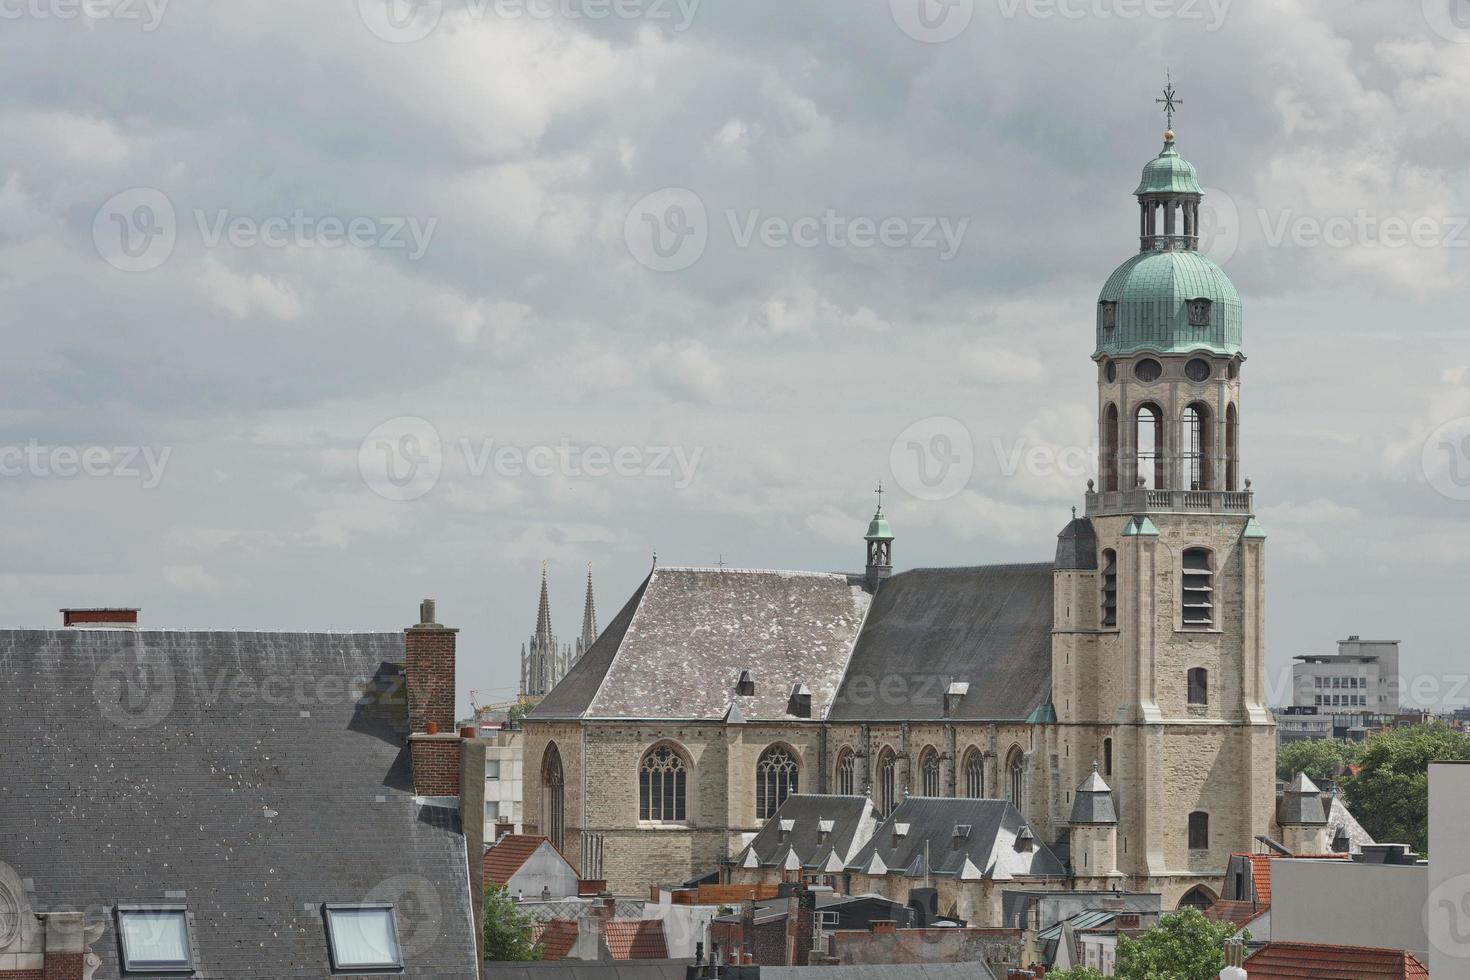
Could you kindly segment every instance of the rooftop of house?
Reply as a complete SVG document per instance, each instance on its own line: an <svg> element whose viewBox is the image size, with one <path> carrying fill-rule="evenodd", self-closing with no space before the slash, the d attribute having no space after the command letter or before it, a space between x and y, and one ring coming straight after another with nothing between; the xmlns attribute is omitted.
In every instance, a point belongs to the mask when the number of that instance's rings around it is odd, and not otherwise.
<svg viewBox="0 0 1470 980"><path fill-rule="evenodd" d="M575 870L573 865L557 850L548 837L517 834L507 834L488 846L484 854L483 867L486 880L505 887L512 878L533 855L544 848L548 849Z"/></svg>
<svg viewBox="0 0 1470 980"><path fill-rule="evenodd" d="M1245 968L1251 980L1297 980L1308 977L1318 980L1429 980L1428 968L1408 951L1348 946L1331 946L1278 942L1271 942L1245 960Z"/></svg>
<svg viewBox="0 0 1470 980"><path fill-rule="evenodd" d="M323 904L391 902L409 973L471 975L476 965L465 842L456 811L415 798L408 748L403 633L278 633L92 629L0 630L0 738L7 772L0 782L0 856L35 886L31 900L37 912L80 907L105 923L97 980L119 977L119 948L113 911L118 905L165 903L186 906L198 976L321 977L330 970Z"/></svg>
<svg viewBox="0 0 1470 980"><path fill-rule="evenodd" d="M870 838L879 822L878 812L869 797L808 794L796 794L788 797L747 846L734 857L737 866L766 867L820 869L830 873L839 873Z"/></svg>
<svg viewBox="0 0 1470 980"><path fill-rule="evenodd" d="M603 923L603 934L609 955L615 960L646 960L667 959L668 953L663 921L655 919L647 920L611 919Z"/></svg>
<svg viewBox="0 0 1470 980"><path fill-rule="evenodd" d="M870 875L951 876L961 880L1005 880L1027 876L1061 876L1066 873L1061 861L1041 842L1023 816L1006 800L910 797L902 801L851 861L849 871Z"/></svg>

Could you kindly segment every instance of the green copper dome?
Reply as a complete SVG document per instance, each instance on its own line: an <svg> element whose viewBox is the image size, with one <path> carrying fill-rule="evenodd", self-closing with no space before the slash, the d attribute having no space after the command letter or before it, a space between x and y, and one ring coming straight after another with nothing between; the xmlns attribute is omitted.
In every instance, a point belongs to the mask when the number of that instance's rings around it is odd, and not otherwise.
<svg viewBox="0 0 1470 980"><path fill-rule="evenodd" d="M1182 158L1175 149L1173 131L1165 133L1164 147L1156 158L1143 167L1142 178L1135 195L1166 193L1202 194L1194 166Z"/></svg>
<svg viewBox="0 0 1470 980"><path fill-rule="evenodd" d="M874 516L870 523L865 540L890 540L894 538L887 521L880 509Z"/></svg>
<svg viewBox="0 0 1470 980"><path fill-rule="evenodd" d="M1100 294L1097 315L1097 354L1125 355L1144 350L1162 353L1184 353L1199 350L1230 356L1241 353L1242 305L1236 289L1221 267L1193 250L1144 251L1123 263L1108 279Z"/></svg>

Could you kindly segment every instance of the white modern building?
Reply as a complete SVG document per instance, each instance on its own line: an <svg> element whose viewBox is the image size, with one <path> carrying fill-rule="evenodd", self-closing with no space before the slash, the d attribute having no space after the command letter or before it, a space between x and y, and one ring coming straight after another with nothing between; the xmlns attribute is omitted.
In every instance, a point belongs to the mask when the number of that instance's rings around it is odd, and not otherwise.
<svg viewBox="0 0 1470 980"><path fill-rule="evenodd" d="M1364 640L1355 635L1338 642L1338 653L1334 655L1300 655L1293 666L1293 684L1294 704L1303 707L1316 707L1324 714L1394 715L1400 712L1401 680L1399 670L1399 640Z"/></svg>
<svg viewBox="0 0 1470 980"><path fill-rule="evenodd" d="M511 824L508 832L520 834L523 830L522 775L523 732L518 728L496 728L480 725L479 737L488 743L485 748L485 841L494 841L497 836L496 824Z"/></svg>

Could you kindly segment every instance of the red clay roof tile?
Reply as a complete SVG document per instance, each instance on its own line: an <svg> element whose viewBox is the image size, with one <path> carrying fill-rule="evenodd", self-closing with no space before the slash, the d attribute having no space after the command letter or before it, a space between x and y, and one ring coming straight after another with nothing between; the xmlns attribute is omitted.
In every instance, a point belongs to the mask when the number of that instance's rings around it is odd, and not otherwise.
<svg viewBox="0 0 1470 980"><path fill-rule="evenodd" d="M1245 967L1251 980L1301 980L1306 977L1315 980L1428 980L1429 974L1423 963L1408 951L1346 946L1331 946L1278 942L1272 942L1246 959Z"/></svg>
<svg viewBox="0 0 1470 980"><path fill-rule="evenodd" d="M504 886L510 879L544 843L550 843L549 837L507 834L491 845L484 854L483 865L485 881Z"/></svg>
<svg viewBox="0 0 1470 980"><path fill-rule="evenodd" d="M546 922L538 923L532 927L531 940L542 945L542 961L559 961L565 959L571 951L579 935L579 927L577 922L569 920L553 919Z"/></svg>
<svg viewBox="0 0 1470 980"><path fill-rule="evenodd" d="M614 919L604 923L604 934L610 954L614 960L640 960L669 958L662 920L640 920Z"/></svg>

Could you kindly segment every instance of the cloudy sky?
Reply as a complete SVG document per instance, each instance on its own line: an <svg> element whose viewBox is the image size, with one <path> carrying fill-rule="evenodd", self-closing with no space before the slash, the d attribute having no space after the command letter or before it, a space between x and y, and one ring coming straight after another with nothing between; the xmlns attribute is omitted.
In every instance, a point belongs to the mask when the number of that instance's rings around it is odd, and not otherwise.
<svg viewBox="0 0 1470 980"><path fill-rule="evenodd" d="M577 632L586 563L592 562L605 624L651 563L857 570L876 481L888 484L898 566L1047 560L1094 464L1093 309L1102 281L1137 248L1133 188L1164 127L1155 99L1168 69L1180 92L1179 147L1210 192L1210 251L1235 280L1247 307L1243 453L1268 541L1268 643L1273 667L1351 633L1403 639L1405 666L1463 702L1465 555L1470 552L1470 126L1470 3L1217 0L872 0L854 4L751 0L234 0L0 1L0 387L0 623L53 626L61 605L138 605L153 627L394 629L410 623L425 595L460 632L461 703L513 695L519 646L533 627L540 562L549 561L554 617L564 641ZM915 479L914 442L948 465L940 481Z"/></svg>

